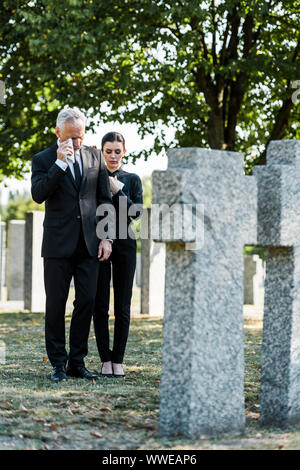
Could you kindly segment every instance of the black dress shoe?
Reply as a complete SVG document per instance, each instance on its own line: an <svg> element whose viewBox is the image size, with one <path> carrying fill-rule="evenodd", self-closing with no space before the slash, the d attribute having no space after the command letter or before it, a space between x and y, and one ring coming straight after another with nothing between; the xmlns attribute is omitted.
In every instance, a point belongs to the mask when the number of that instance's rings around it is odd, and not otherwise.
<svg viewBox="0 0 300 470"><path fill-rule="evenodd" d="M90 373L86 368L85 366L77 367L70 367L69 365L66 372L67 376L79 378L83 378L89 380L97 380L101 378L98 375Z"/></svg>
<svg viewBox="0 0 300 470"><path fill-rule="evenodd" d="M51 380L55 382L59 382L67 379L66 373L65 366L61 365L59 366L55 366L53 369L52 375L51 376Z"/></svg>

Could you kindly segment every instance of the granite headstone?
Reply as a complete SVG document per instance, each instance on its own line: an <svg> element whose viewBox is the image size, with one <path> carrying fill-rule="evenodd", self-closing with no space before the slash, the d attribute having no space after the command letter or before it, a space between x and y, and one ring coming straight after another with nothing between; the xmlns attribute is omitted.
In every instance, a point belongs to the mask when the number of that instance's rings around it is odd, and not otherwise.
<svg viewBox="0 0 300 470"><path fill-rule="evenodd" d="M153 204L166 204L177 212L192 207L192 220L182 215L183 231L178 230L178 222L171 222L171 237L165 236L166 224L162 218L154 239L166 242L165 310L163 332L162 374L161 380L159 434L173 436L180 434L192 438L202 435L212 436L226 432L243 432L245 423L244 402L243 266L243 245L256 244L257 229L256 222L257 187L255 177L244 175L244 159L241 153L195 148L172 149L168 153L168 169L164 171L155 171L153 177Z"/></svg>
<svg viewBox="0 0 300 470"><path fill-rule="evenodd" d="M267 247L265 291L262 354L261 364L262 370L261 379L260 418L261 424L283 426L300 422L300 235L300 140L284 140L280 141L271 141L267 150L267 165L256 167L253 172L258 182L258 244Z"/></svg>
<svg viewBox="0 0 300 470"><path fill-rule="evenodd" d="M25 255L25 302L24 304L25 308L33 312L45 312L45 296L44 281L43 258L41 258L41 249L43 233L43 228L44 212L40 211L26 212L26 227L25 248L26 246Z"/></svg>
<svg viewBox="0 0 300 470"><path fill-rule="evenodd" d="M8 237L7 260L6 264L7 272L7 300L11 300L24 301L24 256L25 250L25 220L10 220L8 223Z"/></svg>

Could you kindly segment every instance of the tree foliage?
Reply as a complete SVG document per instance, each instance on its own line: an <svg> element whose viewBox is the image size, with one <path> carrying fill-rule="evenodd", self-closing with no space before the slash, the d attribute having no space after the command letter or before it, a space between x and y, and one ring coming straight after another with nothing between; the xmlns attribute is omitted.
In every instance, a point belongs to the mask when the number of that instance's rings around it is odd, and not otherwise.
<svg viewBox="0 0 300 470"><path fill-rule="evenodd" d="M205 0L109 0L49 0L29 1L3 0L0 7L0 72L7 88L6 106L1 105L0 128L0 170L4 174L21 174L25 163L33 154L51 143L53 139L52 132L58 110L67 105L79 107L89 115L91 130L100 120L105 122L114 120L138 123L141 137L149 133L155 135L153 150L157 155L168 147L163 126L175 126L176 134L171 146L195 146L242 151L249 158L255 156L258 161L265 162L265 149L270 139L299 138L299 107L292 100L293 82L300 78L299 62L300 38L298 17L299 3L293 0ZM146 150L133 157L148 157Z"/></svg>
<svg viewBox="0 0 300 470"><path fill-rule="evenodd" d="M22 193L18 191L14 193L10 193L8 204L5 208L2 208L2 220L6 222L17 219L22 220L26 219L26 212L31 211L37 210L44 211L44 204L38 204L32 200L31 195L25 191Z"/></svg>
<svg viewBox="0 0 300 470"><path fill-rule="evenodd" d="M143 190L143 206L147 208L151 208L152 204L152 177L148 176L144 176L142 180Z"/></svg>

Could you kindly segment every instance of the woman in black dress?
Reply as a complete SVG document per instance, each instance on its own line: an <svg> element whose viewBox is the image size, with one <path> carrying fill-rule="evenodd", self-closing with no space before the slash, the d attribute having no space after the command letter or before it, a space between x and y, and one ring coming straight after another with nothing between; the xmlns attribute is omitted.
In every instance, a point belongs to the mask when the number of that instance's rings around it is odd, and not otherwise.
<svg viewBox="0 0 300 470"><path fill-rule="evenodd" d="M130 308L134 276L136 265L136 240L131 237L128 230L130 222L141 215L143 201L142 184L138 175L124 171L122 167L122 159L126 152L124 136L115 132L110 132L103 137L101 148L107 167L114 206L116 211L117 226L116 231L116 238L113 243L111 257L106 261L100 262L97 293L94 312L94 327L99 355L103 363L101 371L102 376L125 376L122 365L129 331L130 317ZM110 291L111 271L112 271L114 295L114 337L112 351L109 346L109 331L108 318ZM125 224L121 225L120 219L125 220ZM134 216L128 216L128 209Z"/></svg>

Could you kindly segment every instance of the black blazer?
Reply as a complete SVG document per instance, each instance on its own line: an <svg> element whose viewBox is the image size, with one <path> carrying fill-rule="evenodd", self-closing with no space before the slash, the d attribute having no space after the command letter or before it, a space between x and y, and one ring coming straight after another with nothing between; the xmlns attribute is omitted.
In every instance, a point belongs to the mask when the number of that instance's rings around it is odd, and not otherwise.
<svg viewBox="0 0 300 470"><path fill-rule="evenodd" d="M57 143L51 147L35 155L32 160L32 166L31 191L33 200L39 203L45 202L44 232L42 246L42 256L54 258L70 257L75 251L79 237L81 224L88 251L91 256L97 256L99 241L96 234L96 209L99 204L112 204L107 171L99 150L85 146L81 147L82 167L83 171L80 192L77 188L69 166L65 172L55 163L57 156Z"/></svg>
<svg viewBox="0 0 300 470"><path fill-rule="evenodd" d="M113 203L116 211L116 240L114 241L114 245L118 244L119 240L120 231L119 222L120 201L120 197L126 197L123 202L126 202L127 208L127 214L130 208L132 208L132 215L127 218L127 241L133 240L128 236L128 227L133 219L137 219L141 217L143 210L143 192L142 183L140 178L137 174L124 171L121 166L120 169L112 173L108 169L108 175L113 177L117 176L118 180L122 182L124 185L112 198Z"/></svg>

